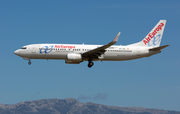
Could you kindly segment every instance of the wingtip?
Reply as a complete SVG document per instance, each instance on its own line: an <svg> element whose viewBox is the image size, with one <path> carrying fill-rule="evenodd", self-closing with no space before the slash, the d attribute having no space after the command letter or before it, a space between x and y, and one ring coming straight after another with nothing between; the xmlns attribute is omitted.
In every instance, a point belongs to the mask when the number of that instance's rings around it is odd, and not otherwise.
<svg viewBox="0 0 180 114"><path fill-rule="evenodd" d="M121 33L120 31L114 39L113 42L117 42L120 34Z"/></svg>

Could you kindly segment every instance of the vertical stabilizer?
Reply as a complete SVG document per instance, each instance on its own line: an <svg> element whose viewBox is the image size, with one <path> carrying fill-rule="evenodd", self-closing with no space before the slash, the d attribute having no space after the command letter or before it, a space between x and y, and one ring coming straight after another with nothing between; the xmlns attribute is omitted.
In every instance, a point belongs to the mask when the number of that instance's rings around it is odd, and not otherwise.
<svg viewBox="0 0 180 114"><path fill-rule="evenodd" d="M156 25L147 35L142 41L134 44L128 45L131 46L137 46L152 47L159 47L161 42L162 37L166 22L166 20L160 20Z"/></svg>

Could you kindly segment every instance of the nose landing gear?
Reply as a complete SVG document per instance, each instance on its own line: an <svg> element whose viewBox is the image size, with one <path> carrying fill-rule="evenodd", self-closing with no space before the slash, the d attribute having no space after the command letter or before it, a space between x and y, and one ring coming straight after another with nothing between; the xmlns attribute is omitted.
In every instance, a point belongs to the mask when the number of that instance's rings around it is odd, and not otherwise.
<svg viewBox="0 0 180 114"><path fill-rule="evenodd" d="M31 61L29 60L28 64L31 65Z"/></svg>

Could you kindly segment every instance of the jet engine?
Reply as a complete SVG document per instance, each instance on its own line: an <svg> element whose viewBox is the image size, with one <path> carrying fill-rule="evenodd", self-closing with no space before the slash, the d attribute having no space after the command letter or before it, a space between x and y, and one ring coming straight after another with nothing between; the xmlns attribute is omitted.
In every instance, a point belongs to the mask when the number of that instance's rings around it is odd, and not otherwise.
<svg viewBox="0 0 180 114"><path fill-rule="evenodd" d="M67 59L66 57L65 63L70 64L80 64L78 63L82 62L82 55L81 54L73 53L69 53L71 54L67 54Z"/></svg>

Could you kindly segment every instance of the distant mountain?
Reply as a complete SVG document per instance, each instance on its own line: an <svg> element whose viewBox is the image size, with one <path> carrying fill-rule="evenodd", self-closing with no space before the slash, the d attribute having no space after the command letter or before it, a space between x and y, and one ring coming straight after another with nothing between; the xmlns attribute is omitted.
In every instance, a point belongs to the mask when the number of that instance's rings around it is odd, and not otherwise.
<svg viewBox="0 0 180 114"><path fill-rule="evenodd" d="M152 109L133 107L123 107L107 106L99 104L91 103L81 103L76 100L77 99L71 98L60 100L62 99L47 99L32 101L21 102L17 104L12 105L8 105L0 104L0 114L180 114L180 112L173 111L169 111L156 109Z"/></svg>

